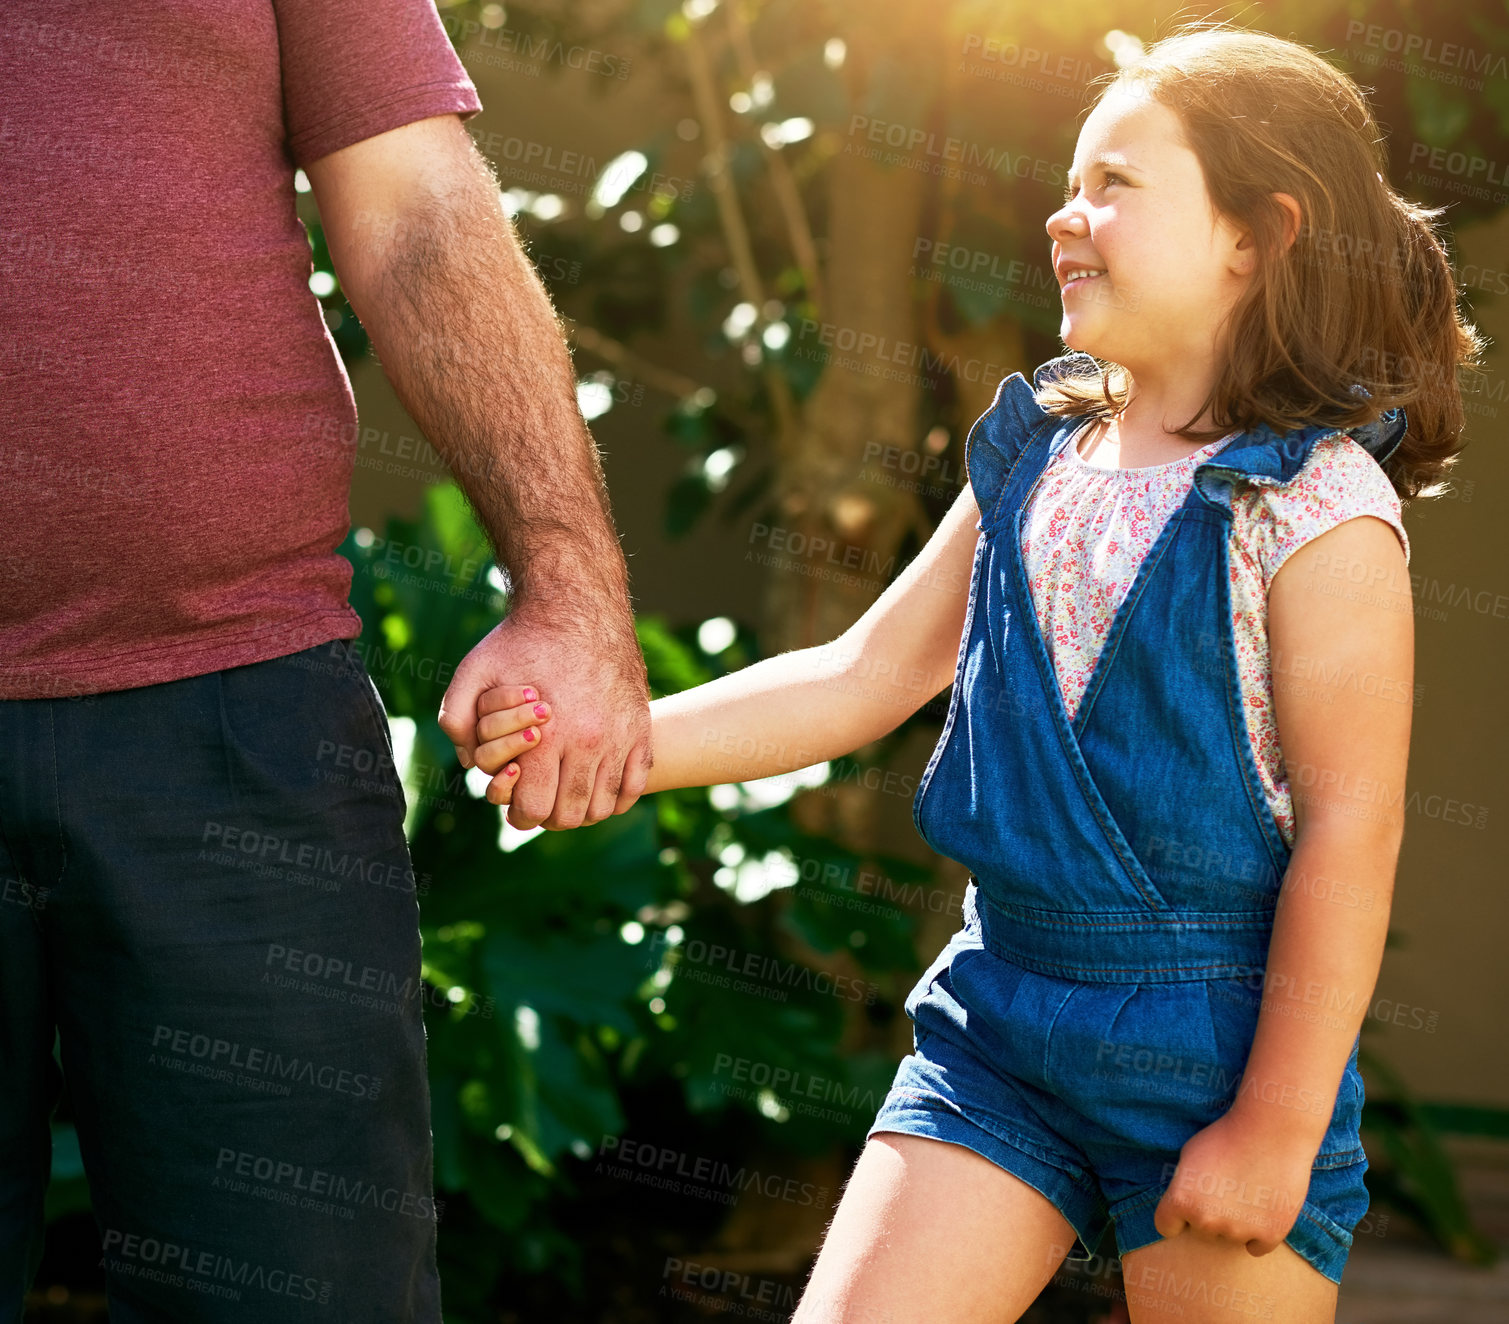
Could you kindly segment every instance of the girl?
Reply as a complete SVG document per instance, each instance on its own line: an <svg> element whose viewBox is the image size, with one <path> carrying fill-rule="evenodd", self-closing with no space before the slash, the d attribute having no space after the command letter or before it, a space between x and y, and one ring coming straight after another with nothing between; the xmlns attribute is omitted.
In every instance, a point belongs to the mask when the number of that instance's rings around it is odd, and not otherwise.
<svg viewBox="0 0 1509 1324"><path fill-rule="evenodd" d="M1457 310L1455 283L1432 219L1384 182L1378 130L1356 85L1306 48L1264 35L1215 28L1178 33L1111 77L1080 132L1065 202L1045 223L1062 292L1064 356L1006 380L965 441L969 483L920 556L835 643L787 654L653 704L655 761L647 790L758 778L832 758L878 739L953 680L948 716L913 803L919 833L971 871L962 926L905 1000L915 1033L829 1230L795 1321L1015 1321L1066 1257L1086 1259L1114 1228L1131 1319L1331 1321L1352 1230L1366 1209L1356 1042L1380 962L1398 850L1412 701L1412 612L1400 499L1430 493L1458 450L1463 408L1455 373L1482 345ZM521 691L500 687L479 700L477 765L494 773L526 748ZM744 762L722 754L729 732L774 753ZM878 675L896 677L889 699L874 697Z"/></svg>

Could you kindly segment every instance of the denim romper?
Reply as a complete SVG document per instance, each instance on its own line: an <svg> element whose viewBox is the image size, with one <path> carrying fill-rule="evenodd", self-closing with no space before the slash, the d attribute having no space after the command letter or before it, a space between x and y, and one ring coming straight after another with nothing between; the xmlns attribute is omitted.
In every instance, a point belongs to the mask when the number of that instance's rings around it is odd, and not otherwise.
<svg viewBox="0 0 1509 1324"><path fill-rule="evenodd" d="M1186 1139L1224 1114L1234 1101L1257 1022L1275 901L1291 855L1264 796L1241 705L1227 568L1233 480L1280 485L1297 475L1317 441L1343 430L1319 424L1279 435L1265 425L1241 434L1196 468L1190 492L1151 545L1111 624L1074 719L1070 721L1036 615L1020 550L1023 514L1048 463L1089 421L1046 414L1033 392L1081 355L1070 354L1005 380L966 440L966 466L981 513L966 618L947 719L915 795L914 823L930 847L970 868L962 926L905 999L915 1040L870 1131L906 1131L968 1146L1033 1186L1056 1204L1078 1236L1069 1258L1089 1258L1111 1223L1121 1255L1159 1239L1152 1219ZM1336 1282L1368 1201L1358 1129L1363 1093L1354 1046L1333 1107L1299 1098L1293 1105L1331 1113L1304 1204L1286 1242ZM1375 424L1344 429L1382 463L1405 431L1403 410L1390 410Z"/></svg>

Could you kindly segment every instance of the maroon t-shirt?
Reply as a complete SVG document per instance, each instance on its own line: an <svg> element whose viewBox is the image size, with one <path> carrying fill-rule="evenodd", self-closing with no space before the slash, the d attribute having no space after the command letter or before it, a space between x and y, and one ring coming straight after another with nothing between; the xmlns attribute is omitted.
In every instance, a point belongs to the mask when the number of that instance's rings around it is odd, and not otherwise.
<svg viewBox="0 0 1509 1324"><path fill-rule="evenodd" d="M6 0L0 43L0 699L42 697L137 687L267 659L360 632L348 600L351 566L335 551L345 537L356 441L354 398L309 283L310 246L295 211L294 168L376 134L433 115L478 110L476 92L450 45L431 0L119 0L80 8L43 0Z"/></svg>

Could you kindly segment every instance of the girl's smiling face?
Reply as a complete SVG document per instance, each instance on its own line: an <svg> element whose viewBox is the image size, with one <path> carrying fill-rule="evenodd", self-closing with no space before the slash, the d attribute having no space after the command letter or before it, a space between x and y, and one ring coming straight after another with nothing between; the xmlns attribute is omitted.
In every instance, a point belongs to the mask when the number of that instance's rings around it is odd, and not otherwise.
<svg viewBox="0 0 1509 1324"><path fill-rule="evenodd" d="M1251 278L1255 250L1245 232L1214 212L1198 157L1186 145L1174 111L1131 87L1112 88L1089 114L1079 136L1065 203L1046 223L1063 306L1060 335L1067 346L1121 365L1137 376L1164 377L1172 366L1211 364L1216 330ZM1081 269L1104 273L1070 280Z"/></svg>

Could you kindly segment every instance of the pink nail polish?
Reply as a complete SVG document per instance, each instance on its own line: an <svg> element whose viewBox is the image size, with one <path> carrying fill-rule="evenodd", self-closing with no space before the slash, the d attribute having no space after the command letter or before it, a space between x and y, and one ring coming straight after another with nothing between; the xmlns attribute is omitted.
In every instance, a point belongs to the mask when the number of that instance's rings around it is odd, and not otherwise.
<svg viewBox="0 0 1509 1324"><path fill-rule="evenodd" d="M535 733L531 730L527 730L523 733L525 741L528 742L533 743L536 738Z"/></svg>
<svg viewBox="0 0 1509 1324"><path fill-rule="evenodd" d="M549 709L542 703L536 704L533 711L536 717L544 719L548 714Z"/></svg>
<svg viewBox="0 0 1509 1324"><path fill-rule="evenodd" d="M511 777L517 775L518 769L516 765L510 765L506 770L506 775Z"/></svg>
<svg viewBox="0 0 1509 1324"><path fill-rule="evenodd" d="M533 688L526 687L523 692L525 701L534 701L537 697L537 695Z"/></svg>

